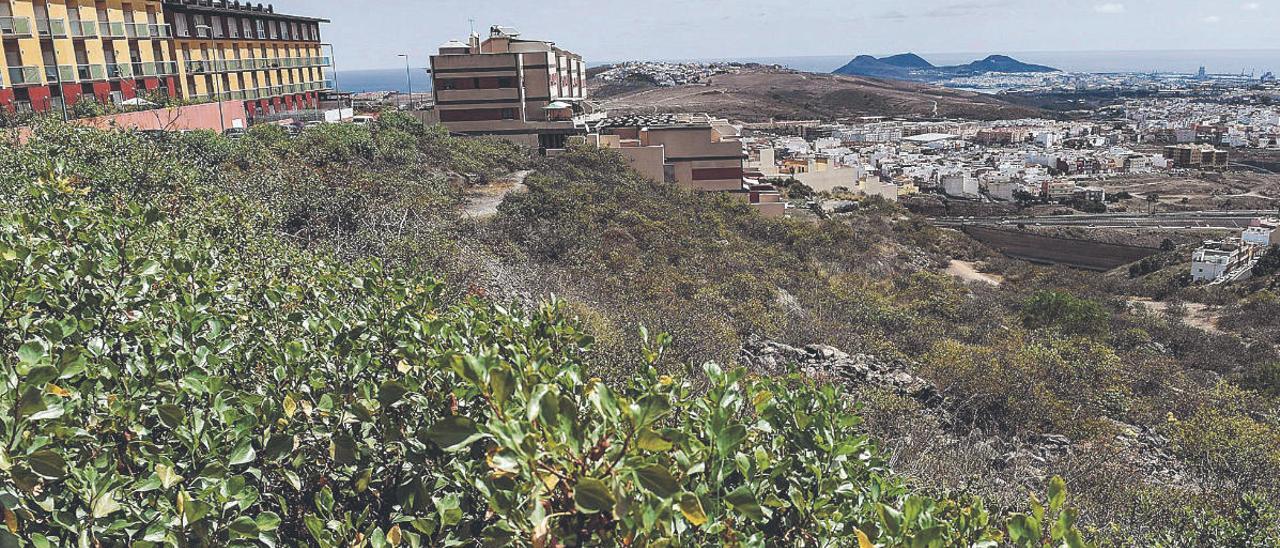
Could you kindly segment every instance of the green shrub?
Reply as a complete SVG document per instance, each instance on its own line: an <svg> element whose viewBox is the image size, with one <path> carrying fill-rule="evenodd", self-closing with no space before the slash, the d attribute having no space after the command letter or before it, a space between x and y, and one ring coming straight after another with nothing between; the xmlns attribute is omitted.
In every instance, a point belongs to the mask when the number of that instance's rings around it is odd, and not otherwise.
<svg viewBox="0 0 1280 548"><path fill-rule="evenodd" d="M1102 305L1087 299L1083 299L1062 291L1044 290L1036 293L1025 302L1022 309L1023 324L1032 329L1055 328L1070 334L1096 334L1106 332L1110 315Z"/></svg>
<svg viewBox="0 0 1280 548"><path fill-rule="evenodd" d="M74 179L50 176L9 197L0 222L0 352L6 389L0 397L0 502L6 522L0 540L29 539L34 545L434 545L463 543L578 544L762 544L777 540L796 545L852 544L993 546L1004 536L978 500L921 497L886 468L839 389L797 377L759 378L707 364L700 375L672 378L655 368L669 339L658 336L635 377L608 383L586 377L591 339L552 301L523 316L478 300L442 308L437 284L363 262L349 263L283 246L232 203L215 199L197 216L175 217L129 202L99 206ZM1029 524L1016 516L1008 532L1019 546ZM1051 512L1060 511L1060 480L1050 486ZM1069 526L1051 538L1072 540L1079 532Z"/></svg>

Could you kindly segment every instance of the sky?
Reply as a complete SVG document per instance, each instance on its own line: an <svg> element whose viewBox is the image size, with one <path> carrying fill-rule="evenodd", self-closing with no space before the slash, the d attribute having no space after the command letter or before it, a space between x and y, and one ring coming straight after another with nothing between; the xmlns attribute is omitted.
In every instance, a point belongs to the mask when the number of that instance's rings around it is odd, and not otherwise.
<svg viewBox="0 0 1280 548"><path fill-rule="evenodd" d="M427 58L443 41L466 38L472 20L483 35L492 24L516 27L525 37L552 41L594 63L629 60L742 58L864 54L976 52L992 53L1049 51L1270 49L1280 47L1274 31L1280 21L1280 0L688 0L286 0L273 0L278 12L326 17L334 21L321 29L325 41L333 43L339 71L403 67L399 54L409 53L415 67L428 65Z"/></svg>

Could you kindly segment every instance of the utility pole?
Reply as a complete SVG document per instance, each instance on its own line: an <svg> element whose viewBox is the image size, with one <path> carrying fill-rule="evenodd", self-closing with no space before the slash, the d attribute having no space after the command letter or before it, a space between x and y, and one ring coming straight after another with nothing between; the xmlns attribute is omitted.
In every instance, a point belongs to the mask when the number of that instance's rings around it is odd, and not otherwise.
<svg viewBox="0 0 1280 548"><path fill-rule="evenodd" d="M413 87L411 74L410 59L409 54L400 54L397 56L405 58L406 70L406 74L408 89L408 110L413 110Z"/></svg>

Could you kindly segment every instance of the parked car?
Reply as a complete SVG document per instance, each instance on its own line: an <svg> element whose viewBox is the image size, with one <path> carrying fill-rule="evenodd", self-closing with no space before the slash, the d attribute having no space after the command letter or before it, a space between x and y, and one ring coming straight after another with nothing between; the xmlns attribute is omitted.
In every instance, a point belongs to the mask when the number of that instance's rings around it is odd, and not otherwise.
<svg viewBox="0 0 1280 548"><path fill-rule="evenodd" d="M324 122L320 121L309 121L304 124L304 130L313 128L318 127L324 125Z"/></svg>
<svg viewBox="0 0 1280 548"><path fill-rule="evenodd" d="M242 138L247 134L247 130L243 128L229 128L223 131L223 135L229 138L234 139Z"/></svg>
<svg viewBox="0 0 1280 548"><path fill-rule="evenodd" d="M356 116L352 119L352 123L359 126L372 126L376 122L376 118L369 116Z"/></svg>

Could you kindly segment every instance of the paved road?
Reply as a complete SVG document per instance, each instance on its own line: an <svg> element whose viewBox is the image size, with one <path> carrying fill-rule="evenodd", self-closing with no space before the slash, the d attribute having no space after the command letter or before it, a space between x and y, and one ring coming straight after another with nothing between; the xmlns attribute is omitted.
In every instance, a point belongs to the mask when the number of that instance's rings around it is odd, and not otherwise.
<svg viewBox="0 0 1280 548"><path fill-rule="evenodd" d="M1215 211L1168 213L1152 215L1130 214L1094 214L1051 216L1029 216L1023 217L1011 216L989 217L942 217L929 219L936 226L1014 226L1021 224L1032 226L1074 226L1101 229L1134 228L1138 227L1172 229L1228 229L1233 230L1245 228L1254 218L1276 215L1275 210L1257 210L1253 211Z"/></svg>

